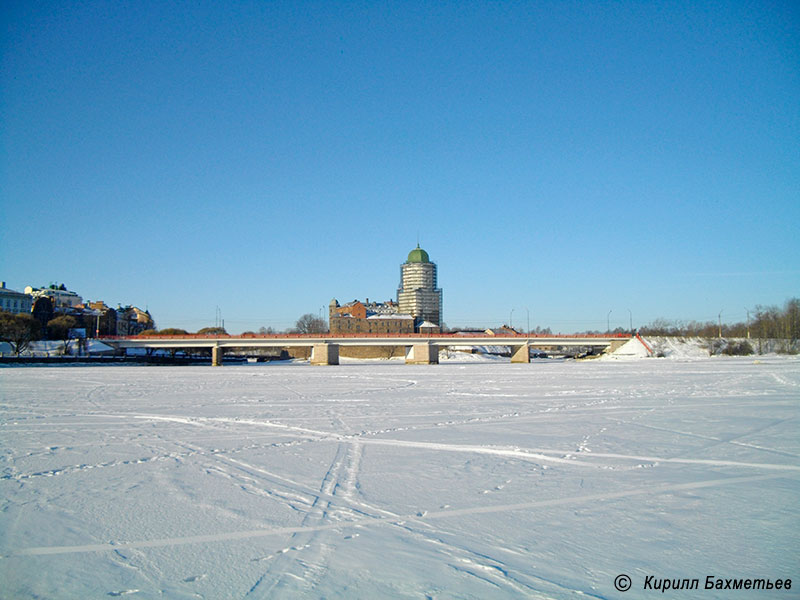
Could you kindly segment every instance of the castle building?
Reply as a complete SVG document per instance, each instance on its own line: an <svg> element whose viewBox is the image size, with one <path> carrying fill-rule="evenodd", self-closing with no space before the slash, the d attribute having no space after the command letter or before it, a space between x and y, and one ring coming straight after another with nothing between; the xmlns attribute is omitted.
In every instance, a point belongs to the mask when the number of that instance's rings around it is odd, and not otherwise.
<svg viewBox="0 0 800 600"><path fill-rule="evenodd" d="M418 246L409 253L407 261L401 265L401 282L396 303L391 300L386 302L354 301L341 305L334 298L329 305L329 326L331 334L369 333L439 333L441 325L442 305L442 290L437 288L437 268L435 263L431 262L426 251Z"/></svg>
<svg viewBox="0 0 800 600"><path fill-rule="evenodd" d="M426 322L441 327L442 323L442 290L437 287L437 267L435 263L431 262L428 253L417 245L409 254L406 262L401 265L401 282L398 291L398 313L414 316L416 328Z"/></svg>
<svg viewBox="0 0 800 600"><path fill-rule="evenodd" d="M337 300L333 299L329 306L329 327L332 334L368 333L373 334L402 333L414 333L414 319L410 315L398 314L396 304L390 300L384 303L372 302L368 300L364 303L357 300L340 306Z"/></svg>

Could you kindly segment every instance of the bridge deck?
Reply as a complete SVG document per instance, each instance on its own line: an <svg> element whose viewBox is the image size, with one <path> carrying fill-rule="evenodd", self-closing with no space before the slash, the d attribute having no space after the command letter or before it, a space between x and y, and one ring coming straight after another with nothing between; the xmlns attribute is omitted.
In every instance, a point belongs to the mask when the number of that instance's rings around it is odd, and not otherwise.
<svg viewBox="0 0 800 600"><path fill-rule="evenodd" d="M110 336L98 338L103 342L116 348L158 348L203 347L207 348L284 347L311 347L322 344L334 344L342 346L408 346L420 344L431 344L439 347L450 346L495 346L499 345L518 346L524 345L535 346L605 346L615 342L624 341L632 337L627 334L599 335L554 335L544 336L519 334L513 336L433 334L373 334L351 335L285 334L284 335L208 336L191 335L187 336L159 336L155 335L126 337Z"/></svg>

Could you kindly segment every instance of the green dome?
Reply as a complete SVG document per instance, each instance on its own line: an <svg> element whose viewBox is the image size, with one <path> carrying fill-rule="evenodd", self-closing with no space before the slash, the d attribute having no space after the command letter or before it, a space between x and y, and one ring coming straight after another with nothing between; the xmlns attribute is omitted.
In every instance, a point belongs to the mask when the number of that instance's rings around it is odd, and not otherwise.
<svg viewBox="0 0 800 600"><path fill-rule="evenodd" d="M430 261L428 253L422 249L418 246L409 253L407 261L409 263L429 263Z"/></svg>

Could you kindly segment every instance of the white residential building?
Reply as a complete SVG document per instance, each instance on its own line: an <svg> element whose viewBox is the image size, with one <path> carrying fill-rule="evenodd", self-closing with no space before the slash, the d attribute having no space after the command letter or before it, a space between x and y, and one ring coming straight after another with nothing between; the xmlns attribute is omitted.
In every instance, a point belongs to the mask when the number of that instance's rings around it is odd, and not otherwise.
<svg viewBox="0 0 800 600"><path fill-rule="evenodd" d="M0 310L15 314L30 314L33 300L31 296L26 293L22 293L6 288L6 282L0 282Z"/></svg>
<svg viewBox="0 0 800 600"><path fill-rule="evenodd" d="M46 296L52 299L54 310L58 311L65 308L75 308L84 303L83 299L75 292L67 290L63 284L59 287L52 286L47 288L34 288L28 285L25 289L25 293L30 295L35 299L42 296Z"/></svg>

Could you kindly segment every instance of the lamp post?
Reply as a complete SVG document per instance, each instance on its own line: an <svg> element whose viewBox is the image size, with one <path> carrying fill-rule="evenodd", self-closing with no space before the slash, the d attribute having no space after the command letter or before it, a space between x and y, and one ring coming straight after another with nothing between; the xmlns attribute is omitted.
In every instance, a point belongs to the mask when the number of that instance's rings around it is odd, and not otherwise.
<svg viewBox="0 0 800 600"><path fill-rule="evenodd" d="M607 316L607 334L611 333L610 332L610 315L613 311L614 310L609 310Z"/></svg>
<svg viewBox="0 0 800 600"><path fill-rule="evenodd" d="M512 308L510 313L509 324L509 328L512 329L513 329L513 313L515 309L513 308Z"/></svg>
<svg viewBox="0 0 800 600"><path fill-rule="evenodd" d="M747 338L750 339L750 313L749 309L745 308L747 315Z"/></svg>
<svg viewBox="0 0 800 600"><path fill-rule="evenodd" d="M723 311L723 309L721 309L718 315L718 336L721 340L722 337L721 330L721 315Z"/></svg>
<svg viewBox="0 0 800 600"><path fill-rule="evenodd" d="M632 318L632 314L631 309L628 309L629 315L629 328L631 335L633 335Z"/></svg>
<svg viewBox="0 0 800 600"><path fill-rule="evenodd" d="M526 307L527 321L527 327L526 332L529 336L530 332L530 312L528 308L529 307Z"/></svg>

